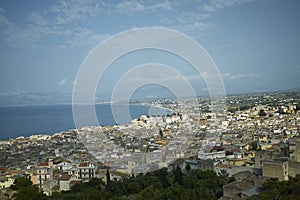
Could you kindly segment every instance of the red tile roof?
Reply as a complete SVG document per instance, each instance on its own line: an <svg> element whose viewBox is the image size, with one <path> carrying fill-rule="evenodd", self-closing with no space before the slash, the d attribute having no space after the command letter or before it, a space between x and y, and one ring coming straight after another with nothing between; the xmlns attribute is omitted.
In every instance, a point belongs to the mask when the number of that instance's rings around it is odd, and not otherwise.
<svg viewBox="0 0 300 200"><path fill-rule="evenodd" d="M37 165L39 166L49 166L48 163L49 162L42 162Z"/></svg>
<svg viewBox="0 0 300 200"><path fill-rule="evenodd" d="M74 180L70 182L70 187L77 184L80 184L82 182L79 180Z"/></svg>
<svg viewBox="0 0 300 200"><path fill-rule="evenodd" d="M79 164L79 167L84 167L88 166L88 163L84 162L83 162Z"/></svg>
<svg viewBox="0 0 300 200"><path fill-rule="evenodd" d="M68 174L62 174L60 178L60 180L66 181L70 180L70 179L72 176Z"/></svg>

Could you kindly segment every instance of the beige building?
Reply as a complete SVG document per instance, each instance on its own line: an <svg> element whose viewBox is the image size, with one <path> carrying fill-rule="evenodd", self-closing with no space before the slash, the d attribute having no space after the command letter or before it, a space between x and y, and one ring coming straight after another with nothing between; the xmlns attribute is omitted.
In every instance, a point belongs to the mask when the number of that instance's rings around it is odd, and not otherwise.
<svg viewBox="0 0 300 200"><path fill-rule="evenodd" d="M273 160L266 160L262 161L262 175L266 177L273 178L278 178L278 180L283 181L288 180L288 163L287 161Z"/></svg>
<svg viewBox="0 0 300 200"><path fill-rule="evenodd" d="M38 176L36 174L32 174L31 176L30 174L30 180L32 181L33 185L37 185L38 183Z"/></svg>
<svg viewBox="0 0 300 200"><path fill-rule="evenodd" d="M53 186L54 188L58 183L53 178L53 163L51 162L42 162L37 165L37 186L41 189L42 189L44 194L48 195L52 195Z"/></svg>
<svg viewBox="0 0 300 200"><path fill-rule="evenodd" d="M296 162L300 162L300 136L296 136L290 139L289 140L289 152L291 161Z"/></svg>
<svg viewBox="0 0 300 200"><path fill-rule="evenodd" d="M43 163L39 163L37 167L37 184L39 188L43 188L44 182L49 180L50 178L50 174L51 168L48 162L41 162Z"/></svg>
<svg viewBox="0 0 300 200"><path fill-rule="evenodd" d="M262 168L262 164L263 160L270 159L271 159L272 155L272 152L270 151L257 151L255 154L255 166L253 167L260 169Z"/></svg>
<svg viewBox="0 0 300 200"><path fill-rule="evenodd" d="M206 160L210 159L215 160L225 160L226 154L225 156L225 151L213 151L207 152L203 151L199 151L198 154L198 159Z"/></svg>
<svg viewBox="0 0 300 200"><path fill-rule="evenodd" d="M73 176L68 174L69 173L64 173L60 176L59 181L59 190L62 191L66 191L70 190L70 183L75 180L77 179Z"/></svg>
<svg viewBox="0 0 300 200"><path fill-rule="evenodd" d="M226 161L228 165L233 166L243 166L247 160L246 158L228 158Z"/></svg>

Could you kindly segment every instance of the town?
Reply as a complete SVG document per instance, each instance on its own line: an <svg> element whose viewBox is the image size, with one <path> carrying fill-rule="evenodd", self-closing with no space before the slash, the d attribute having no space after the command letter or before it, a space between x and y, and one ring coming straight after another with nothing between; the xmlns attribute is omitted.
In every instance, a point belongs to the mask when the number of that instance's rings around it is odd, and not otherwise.
<svg viewBox="0 0 300 200"><path fill-rule="evenodd" d="M16 177L24 177L31 180L44 194L50 196L55 192L69 191L74 185L98 178L107 183L108 179L113 180L121 180L125 177L138 175L165 168L169 171L179 168L183 173L191 169L197 169L202 171L211 170L217 174L226 173L230 177L234 177L235 181L224 185L222 199L245 199L258 194L263 183L270 178L276 178L280 181L286 181L290 178L300 174L300 92L296 91L292 92L276 92L226 96L226 111L220 116L210 110L210 97L198 97L195 104L195 99L185 98L176 99L170 98L134 101L135 104L159 107L169 109L173 112L164 116L149 116L143 115L127 124L117 124L113 126L89 126L50 135L33 135L27 138L21 137L13 139L0 141L0 200L12 197L14 193L10 188L13 184Z"/></svg>

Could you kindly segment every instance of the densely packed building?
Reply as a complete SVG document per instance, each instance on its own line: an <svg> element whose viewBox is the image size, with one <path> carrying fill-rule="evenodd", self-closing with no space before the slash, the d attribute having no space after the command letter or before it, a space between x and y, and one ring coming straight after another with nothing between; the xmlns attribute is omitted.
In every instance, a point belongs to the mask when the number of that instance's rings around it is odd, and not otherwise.
<svg viewBox="0 0 300 200"><path fill-rule="evenodd" d="M34 135L27 138L21 137L9 140L0 141L0 152L1 156L0 169L1 188L9 188L15 176L26 176L46 194L50 195L54 192L67 191L76 183L85 182L93 178L102 178L103 182L107 180L107 170L111 179L119 179L125 176L143 173L165 167L171 170L179 166L183 172L188 168L192 169L213 170L218 174L226 172L229 176L233 176L240 182L246 182L247 187L237 189L239 196L248 196L255 193L265 178L277 178L282 181L300 173L300 113L299 109L300 95L298 91L293 93L275 93L252 95L231 96L227 97L227 109L221 117L216 113L210 112L210 103L209 98L198 98L195 105L191 99L164 99L133 102L140 104L160 107L172 110L172 114L164 116L142 116L124 125L87 127L49 135ZM237 182L224 187L224 196L236 195L231 188L238 188ZM252 175L242 178L244 173L249 173Z"/></svg>

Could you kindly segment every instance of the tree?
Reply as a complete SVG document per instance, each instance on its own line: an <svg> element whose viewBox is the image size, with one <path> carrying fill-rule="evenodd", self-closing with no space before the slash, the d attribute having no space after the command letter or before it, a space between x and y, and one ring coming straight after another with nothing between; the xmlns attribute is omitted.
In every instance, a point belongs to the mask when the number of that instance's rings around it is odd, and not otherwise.
<svg viewBox="0 0 300 200"><path fill-rule="evenodd" d="M33 186L27 186L19 189L18 191L14 196L15 199L18 200L42 200L47 198L43 195L43 194L39 192L37 187Z"/></svg>
<svg viewBox="0 0 300 200"><path fill-rule="evenodd" d="M257 142L252 142L251 145L252 150L257 150L258 144L257 146Z"/></svg>
<svg viewBox="0 0 300 200"><path fill-rule="evenodd" d="M110 178L110 173L108 169L107 170L106 176L107 180L107 184L108 183L111 181Z"/></svg>
<svg viewBox="0 0 300 200"><path fill-rule="evenodd" d="M157 200L161 199L162 194L163 195L161 190L160 190L156 188L152 185L150 186L145 189L141 191L137 197L137 200L141 200L148 199Z"/></svg>
<svg viewBox="0 0 300 200"><path fill-rule="evenodd" d="M186 170L187 172L191 170L191 167L189 163L187 163L186 166Z"/></svg>
<svg viewBox="0 0 300 200"><path fill-rule="evenodd" d="M236 180L235 179L234 177L229 177L229 175L227 171L225 170L220 170L220 172L218 172L217 176L218 174L218 177L220 186L222 187L227 184L232 182Z"/></svg>
<svg viewBox="0 0 300 200"><path fill-rule="evenodd" d="M32 182L28 179L23 177L19 177L15 179L14 183L11 187L11 189L15 190L18 192L14 195L14 199L19 200L41 200L46 198L43 194L39 192L37 187L32 185Z"/></svg>
<svg viewBox="0 0 300 200"><path fill-rule="evenodd" d="M296 111L300 110L300 103L299 103L297 104L296 105Z"/></svg>
<svg viewBox="0 0 300 200"><path fill-rule="evenodd" d="M180 168L179 167L178 165L175 170L172 171L173 175L174 173L175 180L176 182L182 185L183 183L183 174Z"/></svg>
<svg viewBox="0 0 300 200"><path fill-rule="evenodd" d="M266 181L263 185L261 193L258 195L258 199L279 199L286 200L295 199L299 199L300 193L300 176L298 175L295 177L290 177L288 181L281 181L281 182L277 179L270 179Z"/></svg>
<svg viewBox="0 0 300 200"><path fill-rule="evenodd" d="M81 200L100 200L104 198L101 198L101 194L99 190L96 189L91 187L88 187L86 188L81 192L80 197Z"/></svg>
<svg viewBox="0 0 300 200"><path fill-rule="evenodd" d="M16 190L20 190L18 189L23 188L28 186L32 186L32 181L26 178L22 177L17 177L14 181L13 186L12 184L11 189Z"/></svg>
<svg viewBox="0 0 300 200"><path fill-rule="evenodd" d="M120 180L109 180L108 184L104 187L99 187L100 182L99 179L94 179L87 183L78 184L71 188L71 191L67 192L62 192L60 196L51 199L69 199L74 200L81 199L85 200L120 199L126 200L133 199L171 199L187 200L210 199L218 199L222 194L222 187L219 186L231 181L231 180L227 173L222 173L223 175L219 177L216 175L214 171L204 171L192 169L183 174L179 167L170 172L168 172L166 168L150 172L144 175L142 174L135 177L125 177ZM222 176L225 180L223 184L220 184ZM109 175L108 171L107 175Z"/></svg>
<svg viewBox="0 0 300 200"><path fill-rule="evenodd" d="M260 117L263 117L267 115L265 111L262 109L260 109L259 113L258 113Z"/></svg>

